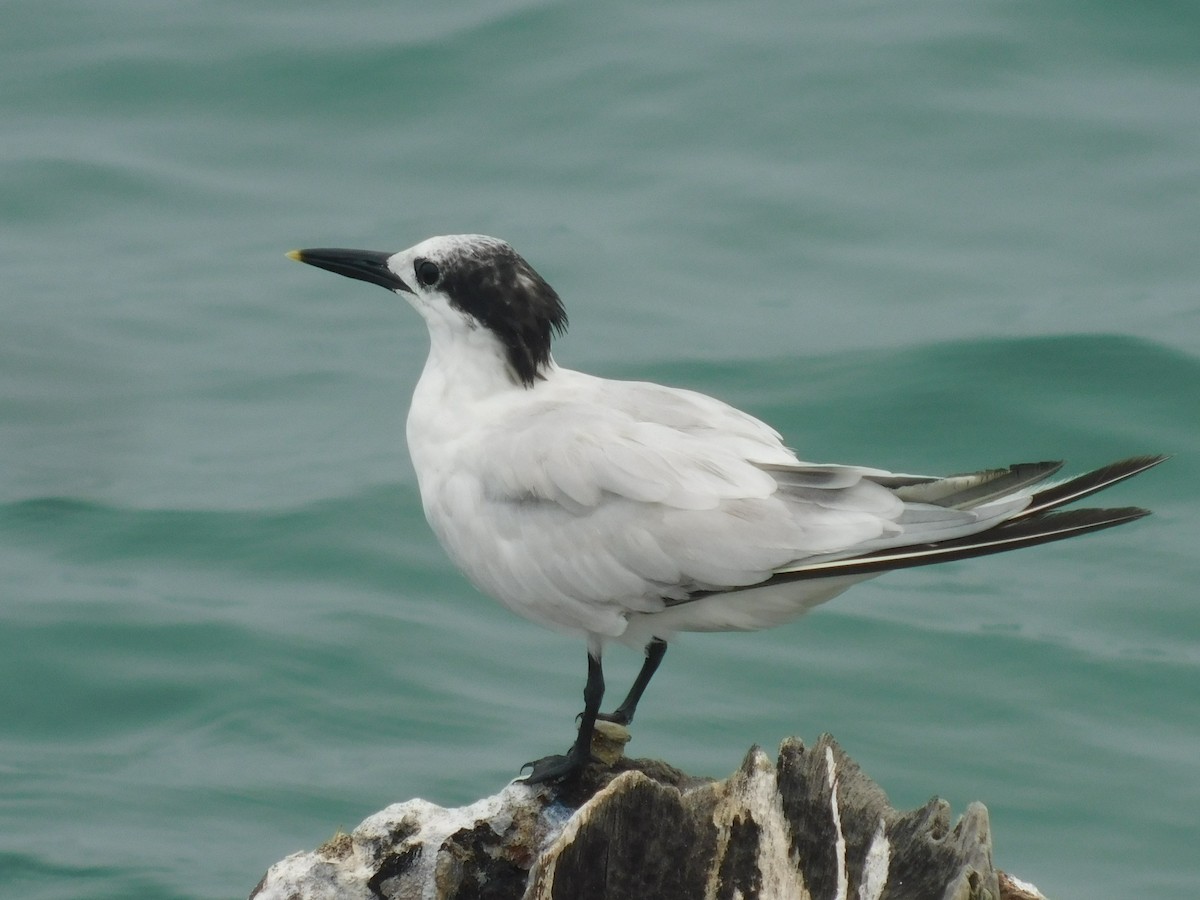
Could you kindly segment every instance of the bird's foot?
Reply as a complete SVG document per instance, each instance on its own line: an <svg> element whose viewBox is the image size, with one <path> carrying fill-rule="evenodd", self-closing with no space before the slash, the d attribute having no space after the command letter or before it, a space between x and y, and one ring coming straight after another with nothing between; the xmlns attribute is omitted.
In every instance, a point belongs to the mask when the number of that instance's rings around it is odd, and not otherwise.
<svg viewBox="0 0 1200 900"><path fill-rule="evenodd" d="M621 724L608 721L606 717L597 721L591 739L590 752L584 753L574 746L566 755L553 755L525 764L522 769L532 767L533 772L522 781L527 784L562 784L579 782L582 772L590 766L597 766L604 769L611 769L622 758L624 749L630 738L628 730Z"/></svg>
<svg viewBox="0 0 1200 900"><path fill-rule="evenodd" d="M532 785L544 784L563 785L578 782L584 769L595 760L589 754L579 753L574 747L567 755L551 755L525 764L521 769L532 768L531 774L520 781L525 784Z"/></svg>

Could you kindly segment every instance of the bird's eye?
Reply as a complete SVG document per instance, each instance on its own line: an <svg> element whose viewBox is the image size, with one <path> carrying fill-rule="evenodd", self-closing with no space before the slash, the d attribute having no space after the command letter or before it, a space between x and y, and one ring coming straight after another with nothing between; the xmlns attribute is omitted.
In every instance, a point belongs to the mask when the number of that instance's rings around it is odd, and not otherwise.
<svg viewBox="0 0 1200 900"><path fill-rule="evenodd" d="M427 287L435 285L440 278L440 269L436 264L428 260L418 260L415 265L415 275L420 284Z"/></svg>

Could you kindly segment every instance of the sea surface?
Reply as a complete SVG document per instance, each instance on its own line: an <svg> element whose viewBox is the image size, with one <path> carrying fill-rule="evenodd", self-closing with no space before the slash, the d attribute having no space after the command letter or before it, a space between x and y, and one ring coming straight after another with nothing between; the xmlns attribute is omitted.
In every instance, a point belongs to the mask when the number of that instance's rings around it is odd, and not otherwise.
<svg viewBox="0 0 1200 900"><path fill-rule="evenodd" d="M830 732L903 809L940 794L959 812L974 799L989 806L997 864L1057 898L1196 898L1200 888L1200 166L1200 5L1091 0L855 2L293 2L11 0L0 17L0 898L224 898L245 896L272 862L408 797L458 806L502 788L523 762L569 745L585 672L583 644L515 618L478 593L450 566L424 522L404 440L404 414L428 344L422 321L395 296L287 261L288 248L331 245L398 250L434 233L481 232L508 238L566 298L573 328L555 350L559 363L616 378L650 379L709 392L770 420L804 458L935 473L1062 457L1076 470L1142 452L1174 453L1169 463L1103 495L1108 504L1150 506L1153 518L1072 542L880 578L771 633L687 636L673 646L641 709L629 751L717 777L732 772L750 746ZM616 647L606 660L615 694L634 673L638 656Z"/></svg>

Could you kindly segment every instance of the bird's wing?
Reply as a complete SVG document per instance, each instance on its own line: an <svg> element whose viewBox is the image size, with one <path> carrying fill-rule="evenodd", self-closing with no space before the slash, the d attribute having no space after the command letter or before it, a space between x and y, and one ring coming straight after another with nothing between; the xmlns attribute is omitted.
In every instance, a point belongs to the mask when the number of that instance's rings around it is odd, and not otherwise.
<svg viewBox="0 0 1200 900"><path fill-rule="evenodd" d="M552 395L519 409L507 409L493 428L481 427L471 447L453 465L460 478L475 478L484 503L462 511L446 526L471 532L451 536L464 546L490 541L489 533L513 536L491 553L459 553L460 566L469 567L471 556L519 574L542 573L559 590L637 605L641 598L676 598L692 591L755 584L775 571L809 557L868 552L901 542L947 539L967 534L1019 509L1027 499L987 503L972 511L906 500L877 480L888 475L877 470L801 464L764 424L701 395L661 396L666 389L638 385L630 398L607 386L601 396L578 390L568 399ZM493 572L485 590L503 592Z"/></svg>
<svg viewBox="0 0 1200 900"><path fill-rule="evenodd" d="M427 472L421 488L428 519L451 556L477 586L517 612L539 621L594 634L619 635L630 612L659 612L668 598L681 599L697 589L756 583L793 558L825 549L823 544L803 549L810 538L825 540L840 526L850 542L876 535L883 526L877 516L852 518L838 524L842 514L818 510L805 528L797 524L788 505L773 496L779 489L773 476L745 458L739 447L755 437L704 437L578 397L568 402L554 399L504 411L493 423L479 422L439 472ZM828 528L815 525L821 516L831 519Z"/></svg>

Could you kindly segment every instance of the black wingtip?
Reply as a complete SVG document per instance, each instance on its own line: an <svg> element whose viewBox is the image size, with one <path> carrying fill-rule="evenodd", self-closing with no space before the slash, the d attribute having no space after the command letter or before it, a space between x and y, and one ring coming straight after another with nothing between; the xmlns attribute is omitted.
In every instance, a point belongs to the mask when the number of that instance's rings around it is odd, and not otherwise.
<svg viewBox="0 0 1200 900"><path fill-rule="evenodd" d="M840 576L867 576L895 570L961 560L1044 544L1128 523L1149 515L1151 510L1138 507L1086 508L1012 520L985 532L960 538L920 545L913 545L874 552L860 556L806 565L776 574L767 584Z"/></svg>
<svg viewBox="0 0 1200 900"><path fill-rule="evenodd" d="M1029 518L1082 499L1137 475L1164 462L1170 456L1163 454L1139 455L1121 460L1047 488L1032 495L1029 506L1013 519Z"/></svg>
<svg viewBox="0 0 1200 900"><path fill-rule="evenodd" d="M1122 508L1114 508L1106 511L1114 516L1113 520L1099 527L1107 527L1111 525L1117 525L1143 518L1152 514L1152 510L1146 508L1136 507L1126 507Z"/></svg>

